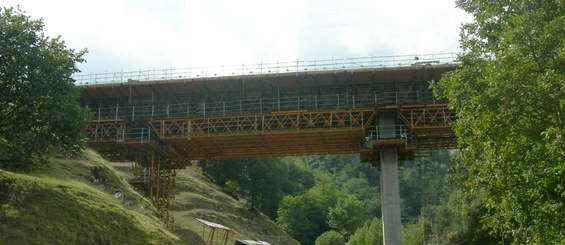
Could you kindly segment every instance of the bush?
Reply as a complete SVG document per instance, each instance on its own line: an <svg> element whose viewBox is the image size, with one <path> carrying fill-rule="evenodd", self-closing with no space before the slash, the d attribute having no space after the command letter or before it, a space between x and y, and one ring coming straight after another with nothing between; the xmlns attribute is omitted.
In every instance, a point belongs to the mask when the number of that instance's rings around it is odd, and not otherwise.
<svg viewBox="0 0 565 245"><path fill-rule="evenodd" d="M335 231L327 231L318 237L315 242L315 245L341 245L345 244L343 235Z"/></svg>

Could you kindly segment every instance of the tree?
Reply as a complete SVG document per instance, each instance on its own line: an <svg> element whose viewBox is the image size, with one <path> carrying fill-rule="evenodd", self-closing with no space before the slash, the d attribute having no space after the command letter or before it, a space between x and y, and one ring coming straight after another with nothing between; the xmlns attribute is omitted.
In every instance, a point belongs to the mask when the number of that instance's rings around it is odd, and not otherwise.
<svg viewBox="0 0 565 245"><path fill-rule="evenodd" d="M288 234L302 244L314 244L315 239L321 234L327 230L327 227L325 223L325 219L324 208L317 205L311 197L307 195L295 196L285 196L281 203L278 211L277 224Z"/></svg>
<svg viewBox="0 0 565 245"><path fill-rule="evenodd" d="M65 43L60 37L52 38L45 36L42 32L44 26L42 20L33 20L18 8L2 8L0 14L0 152L0 167L7 169L22 169L26 170L45 162L46 155L52 153L76 153L85 147L85 125L89 118L88 110L81 108L76 100L80 94L70 75L79 71L75 63L84 61L83 56L86 51L77 52L66 47Z"/></svg>
<svg viewBox="0 0 565 245"><path fill-rule="evenodd" d="M277 223L285 232L297 240L302 244L313 244L318 236L325 232L330 230L327 222L329 209L337 204L338 197L345 195L337 189L331 174L317 169L314 173L315 183L313 187L308 190L305 194L298 196L285 196L280 204L278 212Z"/></svg>
<svg viewBox="0 0 565 245"><path fill-rule="evenodd" d="M372 216L381 217L381 211L380 192L377 186L371 186L364 176L364 173L359 173L359 178L351 178L343 183L342 190L345 193L355 196L358 200L362 202L365 213Z"/></svg>
<svg viewBox="0 0 565 245"><path fill-rule="evenodd" d="M459 57L460 65L457 70L446 75L437 83L432 85L436 95L449 99L450 108L454 110L458 118L453 125L462 151L458 159L462 184L471 199L478 198L486 210L480 222L494 235L502 235L506 241L512 239L516 243L549 244L563 239L565 228L565 186L563 180L565 171L565 1L458 0L456 5L474 16L475 20L462 28L461 43L464 53Z"/></svg>
<svg viewBox="0 0 565 245"><path fill-rule="evenodd" d="M356 231L356 229L362 225L369 217L366 213L363 204L352 195L342 195L338 200L334 207L329 208L328 219L328 223L331 228L335 229L343 234L347 238Z"/></svg>
<svg viewBox="0 0 565 245"><path fill-rule="evenodd" d="M352 235L347 243L349 245L365 245L369 244L374 245L378 245L383 244L382 229L382 224L381 219L375 218L369 222L366 222L364 226L357 229L355 233Z"/></svg>
<svg viewBox="0 0 565 245"><path fill-rule="evenodd" d="M344 239L343 235L338 232L334 231L327 231L318 237L315 242L315 245L343 245L344 243Z"/></svg>
<svg viewBox="0 0 565 245"><path fill-rule="evenodd" d="M426 226L429 226L429 224L426 220L421 218L417 221L419 222L405 224L402 228L402 240L403 244L412 245L420 244L424 244L423 235L424 237L423 231Z"/></svg>

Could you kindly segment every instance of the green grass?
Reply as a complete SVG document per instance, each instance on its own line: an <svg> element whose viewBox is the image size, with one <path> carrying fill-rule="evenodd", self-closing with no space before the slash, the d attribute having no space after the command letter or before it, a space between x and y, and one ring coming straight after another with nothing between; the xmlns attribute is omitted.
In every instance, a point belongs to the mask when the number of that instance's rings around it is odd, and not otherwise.
<svg viewBox="0 0 565 245"><path fill-rule="evenodd" d="M293 245L299 243L286 234L271 220L267 216L255 211L250 211L243 202L237 201L230 196L222 192L220 188L208 181L197 167L192 166L187 169L180 171L177 177L177 185L176 210L175 214L177 226L177 230L188 230L202 237L208 236L208 232L203 234L203 227L195 218L203 219L224 225L231 229L231 234L228 240L228 244L234 244L235 239L252 240L260 240L268 242L271 244L289 244Z"/></svg>
<svg viewBox="0 0 565 245"><path fill-rule="evenodd" d="M95 154L89 151L84 156L76 159L53 159L49 167L26 174L9 172L0 170L0 235L0 244L181 244L179 238L166 230L154 215L155 211L147 201L136 193L115 171ZM98 179L93 176L94 167L98 168Z"/></svg>
<svg viewBox="0 0 565 245"><path fill-rule="evenodd" d="M125 179L131 177L131 163L108 163L90 149L81 156L74 159L66 159L52 158L49 166L29 173L17 173L0 170L0 244L186 244L197 245L204 244L209 232L203 233L202 226L195 218L199 218L222 224L232 229L227 244L233 244L235 239L261 240L276 244L287 244L294 245L298 243L287 235L272 221L266 216L257 212L249 211L244 204L223 193L219 187L209 182L197 167L191 167L180 171L177 177L175 228L173 233L169 232L156 217L156 210L147 200L132 189Z"/></svg>

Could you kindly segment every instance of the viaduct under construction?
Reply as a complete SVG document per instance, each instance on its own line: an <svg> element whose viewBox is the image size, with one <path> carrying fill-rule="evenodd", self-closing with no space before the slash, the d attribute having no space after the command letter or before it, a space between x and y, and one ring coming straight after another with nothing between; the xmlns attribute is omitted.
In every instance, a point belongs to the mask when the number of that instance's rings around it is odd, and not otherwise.
<svg viewBox="0 0 565 245"><path fill-rule="evenodd" d="M455 119L444 100L437 100L429 89L428 80L439 80L444 73L456 68L453 53L415 57L375 57L308 62L300 61L286 63L250 65L218 71L199 69L162 70L92 75L83 75L75 79L83 86L80 102L94 113L94 118L87 127L88 144L109 161L131 161L134 175L130 183L147 196L158 210L163 222L170 227L174 223L175 191L175 179L177 172L189 165L191 160L253 158L332 154L360 154L361 161L369 163L380 170L383 229L385 244L401 244L401 226L398 164L413 157L415 151L422 150L456 148L456 139L449 123Z"/></svg>

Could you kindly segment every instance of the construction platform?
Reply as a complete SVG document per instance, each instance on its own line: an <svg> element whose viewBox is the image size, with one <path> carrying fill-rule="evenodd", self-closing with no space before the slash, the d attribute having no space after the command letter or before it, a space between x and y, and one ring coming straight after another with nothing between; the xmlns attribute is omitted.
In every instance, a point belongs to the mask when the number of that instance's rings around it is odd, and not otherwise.
<svg viewBox="0 0 565 245"><path fill-rule="evenodd" d="M176 173L190 164L191 160L252 158L333 154L360 154L362 160L379 167L379 150L394 148L399 152L399 161L410 159L418 149L447 149L456 147L456 139L450 124L455 119L446 102L435 98L429 89L428 80L439 80L444 73L455 69L456 64L430 62L397 67L375 67L363 66L352 69L319 70L276 73L231 75L224 76L136 80L131 79L107 84L91 82L83 86L80 102L94 112L94 119L87 127L88 144L110 161L131 161L135 170L131 182L150 198L159 211L164 222L172 227L173 222L175 179ZM394 115L385 126L382 122L384 115Z"/></svg>

